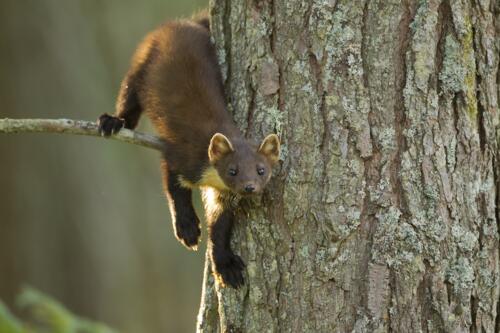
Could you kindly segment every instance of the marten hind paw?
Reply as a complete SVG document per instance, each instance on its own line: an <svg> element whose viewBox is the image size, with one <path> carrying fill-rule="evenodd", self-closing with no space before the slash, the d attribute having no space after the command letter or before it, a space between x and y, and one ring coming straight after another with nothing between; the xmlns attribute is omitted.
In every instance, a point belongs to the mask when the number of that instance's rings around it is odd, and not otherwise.
<svg viewBox="0 0 500 333"><path fill-rule="evenodd" d="M99 133L103 136L109 136L111 135L119 132L122 127L123 129L125 123L124 119L109 115L105 113L105 114L101 115L98 120L98 129Z"/></svg>
<svg viewBox="0 0 500 333"><path fill-rule="evenodd" d="M243 269L246 267L243 261L239 256L234 254L230 254L220 262L215 265L215 274L219 282L224 286L229 286L236 289L244 285Z"/></svg>
<svg viewBox="0 0 500 333"><path fill-rule="evenodd" d="M178 240L185 246L189 249L197 251L196 250L201 237L201 230L199 221L196 218L196 221L193 221L181 223L176 223L175 233Z"/></svg>

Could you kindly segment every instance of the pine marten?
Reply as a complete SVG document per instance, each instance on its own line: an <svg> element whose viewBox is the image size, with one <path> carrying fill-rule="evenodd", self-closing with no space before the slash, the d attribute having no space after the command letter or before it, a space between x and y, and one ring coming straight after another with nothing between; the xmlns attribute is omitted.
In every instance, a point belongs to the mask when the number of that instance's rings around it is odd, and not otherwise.
<svg viewBox="0 0 500 333"><path fill-rule="evenodd" d="M108 136L118 132L122 127L134 130L143 111L147 114L165 144L162 154L161 168L164 188L171 214L176 237L188 248L195 249L200 239L200 223L192 204L192 189L200 187L205 195L205 207L209 231L209 249L214 275L222 284L237 288L243 284L244 262L230 249L230 238L233 221L233 212L225 197L227 193L245 195L261 192L270 179L272 167L279 159L280 142L277 135L271 133L258 146L247 140L236 126L226 108L222 79L214 46L210 39L208 16L204 15L193 20L180 20L168 22L149 34L139 46L133 58L131 66L122 83L117 101L115 117L104 113L99 119L99 130L102 135Z"/></svg>

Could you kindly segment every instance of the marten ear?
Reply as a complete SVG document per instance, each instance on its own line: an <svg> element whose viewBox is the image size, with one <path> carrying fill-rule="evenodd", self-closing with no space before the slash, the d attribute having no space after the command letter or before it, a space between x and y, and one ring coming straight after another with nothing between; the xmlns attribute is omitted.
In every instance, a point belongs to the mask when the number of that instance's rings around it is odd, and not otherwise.
<svg viewBox="0 0 500 333"><path fill-rule="evenodd" d="M224 135L220 133L215 133L211 139L208 151L209 159L212 163L222 158L226 154L234 151L233 147L229 139Z"/></svg>
<svg viewBox="0 0 500 333"><path fill-rule="evenodd" d="M266 156L271 163L274 164L279 160L280 146L280 142L278 136L275 134L270 134L263 140L258 150L258 152Z"/></svg>

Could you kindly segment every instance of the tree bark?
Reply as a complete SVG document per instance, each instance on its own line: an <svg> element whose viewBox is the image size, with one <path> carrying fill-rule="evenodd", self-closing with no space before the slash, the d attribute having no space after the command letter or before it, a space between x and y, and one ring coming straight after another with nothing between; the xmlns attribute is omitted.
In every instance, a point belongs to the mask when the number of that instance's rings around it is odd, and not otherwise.
<svg viewBox="0 0 500 333"><path fill-rule="evenodd" d="M499 202L500 174L499 82L500 24L500 1L411 0L249 1L212 0L211 7L211 26L223 69L229 107L234 113L235 119L248 136L259 138L275 130L283 142L282 162L262 198L241 204L232 241L233 249L247 262L244 288L237 290L213 285L208 260L197 331L201 332L500 332Z"/></svg>

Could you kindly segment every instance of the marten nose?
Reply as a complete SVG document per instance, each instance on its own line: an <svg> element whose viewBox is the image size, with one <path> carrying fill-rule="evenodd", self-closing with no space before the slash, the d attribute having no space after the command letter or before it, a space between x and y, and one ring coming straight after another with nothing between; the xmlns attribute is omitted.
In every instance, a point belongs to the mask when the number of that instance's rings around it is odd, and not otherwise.
<svg viewBox="0 0 500 333"><path fill-rule="evenodd" d="M254 192L255 190L255 186L252 184L247 184L244 189L245 189L245 192L250 193Z"/></svg>

